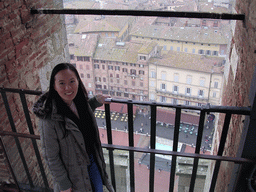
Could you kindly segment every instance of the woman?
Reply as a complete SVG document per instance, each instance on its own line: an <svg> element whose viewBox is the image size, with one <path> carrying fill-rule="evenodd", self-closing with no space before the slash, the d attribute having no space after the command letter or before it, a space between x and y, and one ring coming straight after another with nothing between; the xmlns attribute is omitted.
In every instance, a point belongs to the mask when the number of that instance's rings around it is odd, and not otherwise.
<svg viewBox="0 0 256 192"><path fill-rule="evenodd" d="M54 67L51 75L49 91L40 97L34 106L33 110L36 115L40 118L39 123L39 128L42 145L42 153L48 165L53 177L54 185L54 191L59 192L85 192L89 191L102 192L104 184L110 192L114 191L106 173L106 169L97 126L93 111L104 103L106 97L99 95L89 99L85 88L81 80L77 71L74 66L68 63L61 63Z"/></svg>

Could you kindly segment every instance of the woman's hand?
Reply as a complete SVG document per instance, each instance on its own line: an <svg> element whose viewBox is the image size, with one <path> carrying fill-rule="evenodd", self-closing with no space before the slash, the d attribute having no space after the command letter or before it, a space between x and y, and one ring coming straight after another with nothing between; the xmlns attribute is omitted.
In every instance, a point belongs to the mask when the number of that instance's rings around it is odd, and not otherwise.
<svg viewBox="0 0 256 192"><path fill-rule="evenodd" d="M72 188L69 188L69 189L62 191L60 192L72 192Z"/></svg>
<svg viewBox="0 0 256 192"><path fill-rule="evenodd" d="M105 104L109 104L109 102L106 102L105 99L110 98L112 98L110 96L98 95L96 95L96 98L99 103Z"/></svg>

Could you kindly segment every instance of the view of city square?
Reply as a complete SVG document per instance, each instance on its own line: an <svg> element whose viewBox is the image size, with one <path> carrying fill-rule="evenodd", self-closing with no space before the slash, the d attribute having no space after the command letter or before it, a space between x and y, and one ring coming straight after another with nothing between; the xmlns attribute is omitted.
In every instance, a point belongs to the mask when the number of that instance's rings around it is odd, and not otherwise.
<svg viewBox="0 0 256 192"><path fill-rule="evenodd" d="M108 95L116 99L121 99L169 103L175 105L188 105L201 107L207 105L220 105L227 50L230 39L230 28L231 22L227 20L150 17L78 15L66 15L65 18L70 56L70 62L76 66L84 83L89 95L101 94ZM157 10L188 11L232 12L232 3L228 1L192 1L188 0L180 1L109 1L65 1L64 8L107 9ZM194 110L182 110L178 151L189 152L194 152L199 121L199 112ZM165 150L172 150L172 145L174 130L175 109L157 107L157 123L156 132L157 138L156 149ZM112 131L114 135L113 144L128 146L127 106L116 103L110 103ZM138 105L133 109L135 142L134 146L149 148L150 128L150 108ZM118 167L117 191L129 191L129 173L128 152L121 151L115 155L115 167ZM168 191L168 186L171 156L157 155L155 168L157 175L155 187L158 191ZM179 158L177 167L175 191L188 191L190 183L189 177L192 173L193 159L185 158ZM143 153L135 155L135 163L136 191L146 191L141 175L148 175L149 155ZM215 122L218 116L214 114L207 114L204 129L201 153L210 153L215 129ZM104 106L96 110L95 115L99 127L102 143L107 143L105 113ZM195 191L204 191L204 187L209 159L198 163L202 170L197 173ZM165 175L167 171L167 176L161 178L161 174Z"/></svg>

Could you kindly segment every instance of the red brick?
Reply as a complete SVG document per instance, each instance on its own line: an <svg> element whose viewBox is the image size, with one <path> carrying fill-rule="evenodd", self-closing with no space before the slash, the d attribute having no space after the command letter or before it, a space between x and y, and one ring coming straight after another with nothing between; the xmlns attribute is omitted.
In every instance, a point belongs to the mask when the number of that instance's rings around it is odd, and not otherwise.
<svg viewBox="0 0 256 192"><path fill-rule="evenodd" d="M16 48L16 52L20 50L26 45L29 43L29 39L27 39L29 38L25 39L21 42L14 48Z"/></svg>
<svg viewBox="0 0 256 192"><path fill-rule="evenodd" d="M13 13L9 15L9 19L12 20L20 16L15 13Z"/></svg>
<svg viewBox="0 0 256 192"><path fill-rule="evenodd" d="M31 18L32 18L29 10L27 9L22 9L21 12L21 20L23 24L29 22L27 21L31 20Z"/></svg>
<svg viewBox="0 0 256 192"><path fill-rule="evenodd" d="M7 15L7 10L3 9L0 13L0 18L2 18Z"/></svg>

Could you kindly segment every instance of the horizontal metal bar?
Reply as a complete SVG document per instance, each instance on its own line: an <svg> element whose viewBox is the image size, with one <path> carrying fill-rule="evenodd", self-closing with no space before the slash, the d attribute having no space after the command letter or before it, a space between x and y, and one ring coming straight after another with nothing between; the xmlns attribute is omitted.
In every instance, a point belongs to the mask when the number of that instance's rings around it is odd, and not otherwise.
<svg viewBox="0 0 256 192"><path fill-rule="evenodd" d="M5 92L20 93L29 94L36 95L40 95L44 92L41 91L37 91L31 90L20 89L8 88L0 87L0 92Z"/></svg>
<svg viewBox="0 0 256 192"><path fill-rule="evenodd" d="M202 110L208 113L212 112L227 113L237 114L246 115L250 115L251 111L251 108L249 107L242 107L226 106L222 106L210 105L210 104L199 106L201 107L196 106L182 105L178 105L166 103L157 102L145 101L132 101L124 99L119 99L107 98L106 101L108 102L121 103L125 104L129 102L130 102L137 105L153 105L162 107L166 107L180 109L197 110L202 111Z"/></svg>
<svg viewBox="0 0 256 192"><path fill-rule="evenodd" d="M5 131L0 131L0 136L7 136L20 137L25 138L36 139L40 140L40 136L36 135L28 134L13 132Z"/></svg>
<svg viewBox="0 0 256 192"><path fill-rule="evenodd" d="M194 18L201 18L199 19L206 18L215 19L234 20L242 20L246 19L244 14L238 14L220 13L198 12L186 12L170 11L166 11L144 10L117 10L95 9L52 9L40 8L38 9L31 9L31 14L68 14L89 15L110 15L131 16L144 16L165 17L173 17Z"/></svg>
<svg viewBox="0 0 256 192"><path fill-rule="evenodd" d="M127 104L128 102L133 104L140 105L154 105L162 107L178 108L182 109L195 110L203 110L206 112L211 112L228 113L246 115L250 115L251 111L251 108L249 107L242 107L226 106L206 105L204 105L200 107L196 106L178 105L171 104L167 103L154 102L146 101L137 101L121 99L115 99L110 98L106 99L107 102L122 103ZM0 87L0 92L6 92L21 93L36 95L40 95L44 92L40 91L27 90L21 89L17 89Z"/></svg>
<svg viewBox="0 0 256 192"><path fill-rule="evenodd" d="M207 159L211 160L230 161L232 162L241 164L242 163L251 163L256 164L256 160L252 160L244 158L234 157L221 156L211 155L201 154L187 153L183 153L175 151L170 151L154 149L148 149L135 147L123 146L118 145L106 144L102 143L102 147L109 149L116 150L114 149L121 150L132 151L136 152L151 153L166 155L182 156L183 157L196 158ZM16 133L14 132L0 131L0 136L9 136L20 137L29 138L40 139L40 136L27 134Z"/></svg>
<svg viewBox="0 0 256 192"><path fill-rule="evenodd" d="M134 151L137 152L150 153L166 155L178 156L182 157L195 158L205 159L212 160L216 160L232 162L240 164L245 163L251 163L256 164L256 160L247 159L243 158L235 157L221 156L211 155L201 154L187 153L172 151L163 150L153 149L148 149L135 147L123 146L117 145L113 145L103 144L102 142L102 147L113 150L117 149L118 150Z"/></svg>

